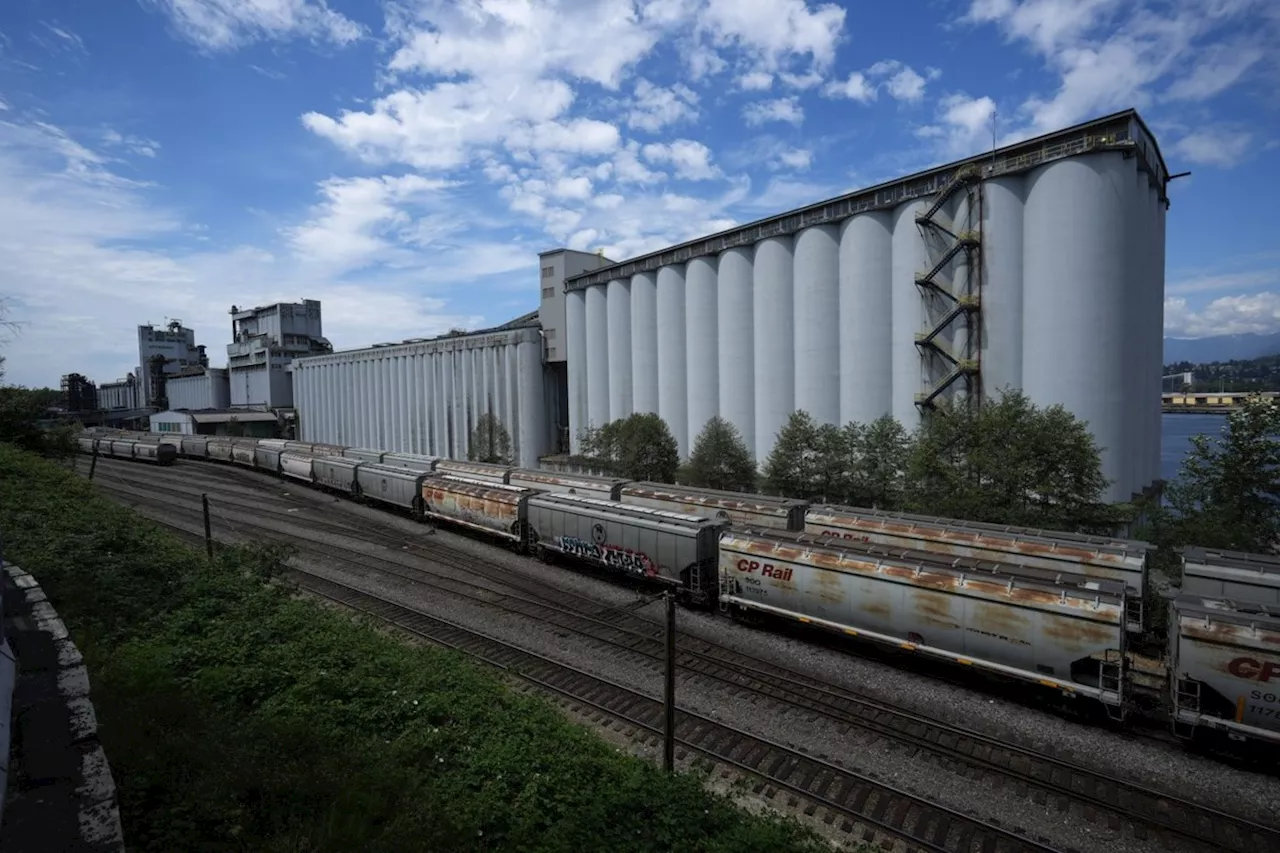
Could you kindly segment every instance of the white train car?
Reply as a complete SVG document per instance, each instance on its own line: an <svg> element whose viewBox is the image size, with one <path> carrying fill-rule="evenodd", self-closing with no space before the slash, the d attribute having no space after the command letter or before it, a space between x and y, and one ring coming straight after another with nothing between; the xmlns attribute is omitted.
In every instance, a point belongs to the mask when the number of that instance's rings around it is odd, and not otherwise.
<svg viewBox="0 0 1280 853"><path fill-rule="evenodd" d="M621 487L633 481L617 478L527 469L513 469L509 475L507 484L559 494L577 495L611 501L617 501Z"/></svg>
<svg viewBox="0 0 1280 853"><path fill-rule="evenodd" d="M1184 593L1206 597L1261 603L1280 606L1280 556L1193 547L1182 549L1183 567L1182 589Z"/></svg>
<svg viewBox="0 0 1280 853"><path fill-rule="evenodd" d="M1280 607L1268 604L1237 602L1184 594L1172 601L1167 656L1170 663L1171 704L1176 732L1189 736L1199 729L1215 731L1234 739L1251 739L1280 744Z"/></svg>
<svg viewBox="0 0 1280 853"><path fill-rule="evenodd" d="M633 482L625 485L619 491L619 499L622 503L725 519L735 524L756 526L795 531L802 530L807 501L790 498L707 489L652 482Z"/></svg>
<svg viewBox="0 0 1280 853"><path fill-rule="evenodd" d="M1127 592L1125 585L1081 576L1017 570L958 558L937 558L920 551L901 551L774 530L728 530L719 536L720 607L735 613L762 613L789 619L1057 689L1069 695L1092 697L1120 714L1126 703L1123 665L1126 650L1125 607Z"/></svg>

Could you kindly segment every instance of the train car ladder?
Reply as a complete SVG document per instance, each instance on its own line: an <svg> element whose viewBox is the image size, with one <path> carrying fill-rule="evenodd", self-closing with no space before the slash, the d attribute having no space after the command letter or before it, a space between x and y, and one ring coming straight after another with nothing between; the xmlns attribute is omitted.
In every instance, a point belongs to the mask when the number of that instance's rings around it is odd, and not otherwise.
<svg viewBox="0 0 1280 853"><path fill-rule="evenodd" d="M1114 705L1108 702L1103 702L1109 716L1118 721L1123 721L1126 709L1125 705L1126 699L1124 687L1125 676L1124 675L1123 656L1117 656L1114 660L1108 653L1108 659L1099 661L1099 686L1104 693L1114 693L1117 700Z"/></svg>
<svg viewBox="0 0 1280 853"><path fill-rule="evenodd" d="M1197 680L1184 677L1177 677L1175 693L1175 707L1173 713L1173 728L1175 735L1187 738L1192 737L1195 730L1195 724L1186 722L1183 718L1184 712L1195 718L1199 718L1201 705L1201 683Z"/></svg>

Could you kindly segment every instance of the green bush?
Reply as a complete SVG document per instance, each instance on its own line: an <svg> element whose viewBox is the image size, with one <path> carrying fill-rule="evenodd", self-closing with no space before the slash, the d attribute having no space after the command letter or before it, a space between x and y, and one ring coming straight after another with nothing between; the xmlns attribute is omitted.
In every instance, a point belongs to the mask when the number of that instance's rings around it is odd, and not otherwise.
<svg viewBox="0 0 1280 853"><path fill-rule="evenodd" d="M221 550L215 564L149 522L95 494L92 486L56 466L0 444L0 528L7 536L8 558L36 574L81 647L90 670L102 737L118 787L127 842L131 850L378 851L414 850L629 851L769 851L822 849L797 823L751 816L706 791L696 776L667 777L647 763L620 754L539 699L511 693L494 676L446 650L409 647L347 617L293 597L286 586L261 582L278 564L280 553L266 548Z"/></svg>

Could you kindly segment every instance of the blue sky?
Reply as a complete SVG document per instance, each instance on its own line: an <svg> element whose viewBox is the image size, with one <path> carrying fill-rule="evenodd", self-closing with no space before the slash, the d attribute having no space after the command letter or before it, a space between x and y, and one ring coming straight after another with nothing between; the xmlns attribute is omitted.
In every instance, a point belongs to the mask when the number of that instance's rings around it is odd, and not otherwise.
<svg viewBox="0 0 1280 853"><path fill-rule="evenodd" d="M107 382L133 368L135 325L180 317L208 347L215 365L225 361L230 305L319 297L327 335L339 349L499 322L537 305L537 251L566 244L619 259L989 148L993 126L1004 141L1136 106L1158 137L1171 170L1194 173L1173 183L1168 235L1166 333L1182 336L1280 330L1280 235L1273 190L1280 182L1280 4L1270 0L906 0L896 3L805 0L383 0L114 0L7 0L0 9L0 295L23 330L3 348L9 382L44 385L73 370Z"/></svg>

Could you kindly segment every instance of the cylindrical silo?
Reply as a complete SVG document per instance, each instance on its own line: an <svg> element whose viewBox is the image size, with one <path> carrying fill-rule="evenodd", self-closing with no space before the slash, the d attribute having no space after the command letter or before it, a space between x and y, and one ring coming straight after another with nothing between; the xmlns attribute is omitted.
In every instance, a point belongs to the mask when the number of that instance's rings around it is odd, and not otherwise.
<svg viewBox="0 0 1280 853"><path fill-rule="evenodd" d="M840 421L867 424L892 411L892 351L891 347L892 313L892 218L887 212L863 213L846 220L840 225L839 268L839 333Z"/></svg>
<svg viewBox="0 0 1280 853"><path fill-rule="evenodd" d="M632 366L630 281L612 280L607 285L607 301L608 317L607 332L609 379L609 409L608 422L627 418L633 411L633 375Z"/></svg>
<svg viewBox="0 0 1280 853"><path fill-rule="evenodd" d="M1149 405L1143 397L1148 345L1145 319L1142 313L1147 301L1144 292L1148 290L1151 230L1147 213L1146 175L1137 169L1129 173L1132 186L1127 198L1131 210L1126 220L1129 268L1125 283L1125 304L1129 313L1125 323L1122 344L1125 350L1121 371L1126 383L1125 394L1126 442L1123 452L1126 496L1142 489L1146 465L1141 450Z"/></svg>
<svg viewBox="0 0 1280 853"><path fill-rule="evenodd" d="M915 342L917 334L923 332L924 311L920 291L914 282L917 275L928 270L931 264L920 229L915 220L916 214L926 211L930 203L924 199L900 205L895 211L892 240L891 314L892 415L910 432L918 423L917 395L929 390L925 383L920 354Z"/></svg>
<svg viewBox="0 0 1280 853"><path fill-rule="evenodd" d="M571 453L576 454L580 453L579 434L588 421L586 406L588 396L587 385L588 365L586 351L586 295L584 290L575 290L566 293L566 329L567 395Z"/></svg>
<svg viewBox="0 0 1280 853"><path fill-rule="evenodd" d="M522 399L519 414L518 464L524 468L538 469L539 458L545 450L545 433L544 400L540 344L536 341L523 341L517 347L517 370Z"/></svg>
<svg viewBox="0 0 1280 853"><path fill-rule="evenodd" d="M755 355L755 443L757 460L766 459L780 431L795 408L794 290L793 285L794 266L793 243L791 237L771 237L756 243L753 268Z"/></svg>
<svg viewBox="0 0 1280 853"><path fill-rule="evenodd" d="M594 286L585 291L586 324L587 414L588 425L595 428L601 427L609 421L610 391L610 380L608 335L607 289L603 286Z"/></svg>
<svg viewBox="0 0 1280 853"><path fill-rule="evenodd" d="M997 399L1003 389L1020 390L1022 386L1023 330L1023 262L1024 183L1020 175L990 179L983 184L983 226L981 255L984 271L979 293L982 331L981 354L982 388L987 399Z"/></svg>
<svg viewBox="0 0 1280 853"><path fill-rule="evenodd" d="M1126 443L1124 363L1125 285L1128 271L1126 218L1134 190L1133 163L1117 151L1061 160L1033 170L1027 179L1024 224L1024 337L1023 386L1030 400L1041 405L1061 404L1087 423L1102 451L1103 475L1113 482L1105 498L1115 501L1129 498L1123 455Z"/></svg>
<svg viewBox="0 0 1280 853"><path fill-rule="evenodd" d="M657 319L658 385L658 414L666 423L677 443L682 458L689 454L689 443L687 407L687 360L686 356L685 265L668 265L660 268L657 275L656 312Z"/></svg>
<svg viewBox="0 0 1280 853"><path fill-rule="evenodd" d="M839 268L840 238L836 226L821 225L805 229L796 236L794 246L794 407L809 412L819 424L838 424L840 420L840 340Z"/></svg>
<svg viewBox="0 0 1280 853"><path fill-rule="evenodd" d="M685 273L687 382L687 432L690 452L707 421L719 414L719 346L717 294L717 259L713 257L699 257L688 262Z"/></svg>
<svg viewBox="0 0 1280 853"><path fill-rule="evenodd" d="M719 390L719 415L735 425L750 452L755 454L755 405L752 247L729 249L719 256L717 283Z"/></svg>
<svg viewBox="0 0 1280 853"><path fill-rule="evenodd" d="M631 410L635 412L658 412L658 329L656 285L657 275L651 271L635 274L630 280L631 296L631 349L632 395Z"/></svg>
<svg viewBox="0 0 1280 853"><path fill-rule="evenodd" d="M976 353L971 348L971 342L977 343L978 336L972 333L971 324L977 322L978 317L962 313L955 317L939 336L954 356L961 360L976 361ZM974 258L969 250L963 250L956 254L950 266L951 278L949 292L958 300L971 299L976 283L972 274ZM956 194L951 230L957 235L978 230L976 218L980 213L975 189ZM962 379L951 384L943 397L959 403L967 399L969 384ZM949 361L939 359L934 356L935 366L931 379L940 380L954 367ZM936 300L936 310L946 316L956 307L949 298L943 297ZM941 244L949 247L954 239L944 235ZM924 326L931 328L933 322L927 318ZM939 322L944 317L936 317Z"/></svg>
<svg viewBox="0 0 1280 853"><path fill-rule="evenodd" d="M1148 185L1146 214L1149 229L1148 244L1149 267L1143 290L1143 321L1147 336L1146 371L1143 392L1147 408L1144 431L1138 453L1144 461L1144 477L1141 486L1146 487L1161 476L1159 469L1162 419L1161 410L1161 397L1163 366L1163 285L1164 260L1163 207L1158 186Z"/></svg>
<svg viewBox="0 0 1280 853"><path fill-rule="evenodd" d="M1153 277L1149 320L1154 341L1153 361L1157 366L1157 372L1163 375L1163 326L1165 299L1165 282L1167 249L1166 242L1166 222L1168 203L1163 197L1164 187L1157 190L1154 233L1154 252L1155 270ZM1151 445L1148 449L1149 461L1153 479L1163 478L1161 468L1161 453L1163 420L1160 395L1153 402Z"/></svg>
<svg viewBox="0 0 1280 853"><path fill-rule="evenodd" d="M519 343L514 343L505 347L504 364L509 381L509 433L512 437L513 443L513 453L519 453L514 444L514 437L518 431L524 409L527 404L528 389L524 387L519 369L518 353Z"/></svg>

